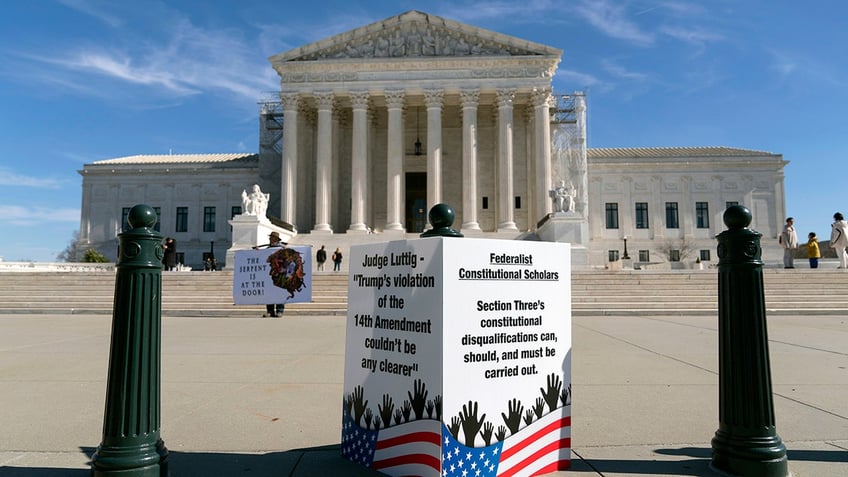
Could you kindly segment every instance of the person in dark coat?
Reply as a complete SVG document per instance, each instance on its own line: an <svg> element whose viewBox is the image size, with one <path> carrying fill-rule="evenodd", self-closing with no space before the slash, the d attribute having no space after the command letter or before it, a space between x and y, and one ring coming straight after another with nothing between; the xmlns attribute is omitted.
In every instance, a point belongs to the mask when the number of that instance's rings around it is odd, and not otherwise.
<svg viewBox="0 0 848 477"><path fill-rule="evenodd" d="M174 238L168 237L163 244L164 252L163 261L165 271L174 271L176 268L176 242Z"/></svg>

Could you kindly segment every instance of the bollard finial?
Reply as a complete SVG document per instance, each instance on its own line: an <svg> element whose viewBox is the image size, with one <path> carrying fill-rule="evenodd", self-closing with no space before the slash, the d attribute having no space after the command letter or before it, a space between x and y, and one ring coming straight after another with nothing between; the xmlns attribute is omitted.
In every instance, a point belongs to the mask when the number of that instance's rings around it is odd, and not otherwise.
<svg viewBox="0 0 848 477"><path fill-rule="evenodd" d="M422 237L444 236L451 237L463 237L463 234L451 228L455 219L455 213L451 206L444 203L440 203L433 206L430 210L428 215L430 223L433 228L419 235Z"/></svg>
<svg viewBox="0 0 848 477"><path fill-rule="evenodd" d="M732 230L744 228L748 227L752 220L752 215L750 211L747 207L740 205L733 205L726 209L723 215L723 221L728 228Z"/></svg>
<svg viewBox="0 0 848 477"><path fill-rule="evenodd" d="M138 204L130 209L127 220L129 224L132 228L144 227L151 228L156 224L157 216L153 208L144 204Z"/></svg>

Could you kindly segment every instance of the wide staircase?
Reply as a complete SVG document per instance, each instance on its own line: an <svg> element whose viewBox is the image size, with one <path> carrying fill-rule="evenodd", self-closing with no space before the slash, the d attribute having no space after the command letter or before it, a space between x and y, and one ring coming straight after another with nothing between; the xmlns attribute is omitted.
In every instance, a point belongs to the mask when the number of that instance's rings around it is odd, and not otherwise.
<svg viewBox="0 0 848 477"><path fill-rule="evenodd" d="M577 316L610 315L717 315L717 271L713 270L629 271L575 271L572 276L572 292L573 314ZM0 313L111 314L114 296L115 272L56 272L0 272ZM816 269L764 269L767 314L848 314L848 274L844 270ZM265 311L262 305L234 305L232 297L232 272L167 272L162 274L162 312L164 316L214 317L259 317ZM312 284L313 302L287 304L285 315L345 315L347 306L347 274L322 272L314 274Z"/></svg>

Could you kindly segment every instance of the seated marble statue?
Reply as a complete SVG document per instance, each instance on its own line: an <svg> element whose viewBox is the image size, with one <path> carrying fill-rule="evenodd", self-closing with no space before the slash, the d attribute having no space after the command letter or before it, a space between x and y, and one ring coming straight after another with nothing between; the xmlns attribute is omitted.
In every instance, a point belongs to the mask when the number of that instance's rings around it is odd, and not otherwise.
<svg viewBox="0 0 848 477"><path fill-rule="evenodd" d="M266 215L270 194L261 192L259 184L253 184L252 191L249 195L244 189L242 195L242 213L248 215L253 215L263 217Z"/></svg>
<svg viewBox="0 0 848 477"><path fill-rule="evenodd" d="M574 208L574 200L571 186L566 186L565 180L560 180L558 186L549 192L553 200L554 213L559 213L572 212Z"/></svg>

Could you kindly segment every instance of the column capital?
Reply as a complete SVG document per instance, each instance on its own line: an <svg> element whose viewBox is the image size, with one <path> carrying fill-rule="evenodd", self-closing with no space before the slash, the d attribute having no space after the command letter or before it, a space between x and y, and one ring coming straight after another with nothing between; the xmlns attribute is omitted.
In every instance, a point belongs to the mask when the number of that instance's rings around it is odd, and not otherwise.
<svg viewBox="0 0 848 477"><path fill-rule="evenodd" d="M552 103L552 90L548 88L534 88L532 92L533 103L535 107L550 107Z"/></svg>
<svg viewBox="0 0 848 477"><path fill-rule="evenodd" d="M463 108L474 108L478 107L479 103L479 99L480 91L477 89L464 89L460 91L461 104Z"/></svg>
<svg viewBox="0 0 848 477"><path fill-rule="evenodd" d="M281 104L285 110L296 111L299 105L300 96L299 93L280 93Z"/></svg>
<svg viewBox="0 0 848 477"><path fill-rule="evenodd" d="M443 103L444 95L444 89L429 89L424 91L425 101L427 108L441 108Z"/></svg>
<svg viewBox="0 0 848 477"><path fill-rule="evenodd" d="M497 99L497 104L498 108L512 107L513 101L516 93L516 89L500 89L496 91Z"/></svg>
<svg viewBox="0 0 848 477"><path fill-rule="evenodd" d="M317 92L313 93L314 98L316 103L317 109L322 110L331 110L334 104L335 96L331 90L330 92Z"/></svg>
<svg viewBox="0 0 848 477"><path fill-rule="evenodd" d="M369 91L350 91L349 95L353 110L360 109L367 109L370 96Z"/></svg>
<svg viewBox="0 0 848 477"><path fill-rule="evenodd" d="M393 109L399 109L404 106L405 90L386 90L384 93L386 103L388 108Z"/></svg>

